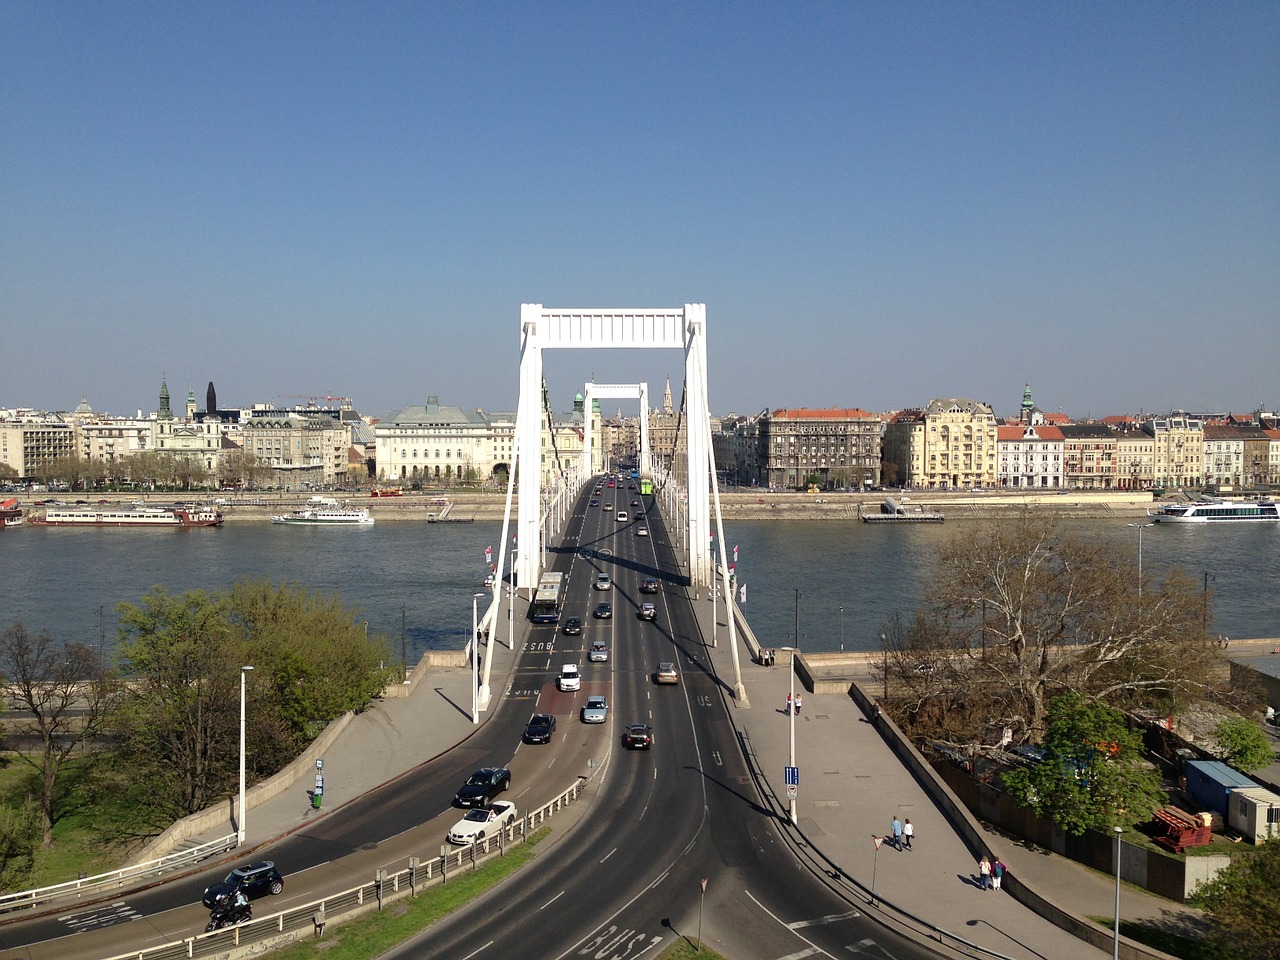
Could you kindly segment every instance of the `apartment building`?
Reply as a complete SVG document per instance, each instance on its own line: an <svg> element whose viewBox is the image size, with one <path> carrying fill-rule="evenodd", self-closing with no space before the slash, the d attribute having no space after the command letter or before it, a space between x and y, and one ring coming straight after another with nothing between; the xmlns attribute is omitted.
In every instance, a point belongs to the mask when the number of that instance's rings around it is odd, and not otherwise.
<svg viewBox="0 0 1280 960"><path fill-rule="evenodd" d="M1064 439L1060 428L1041 423L1037 425L1022 424L997 427L998 453L997 483L1001 488L1024 489L1061 489L1064 485Z"/></svg>
<svg viewBox="0 0 1280 960"><path fill-rule="evenodd" d="M886 459L894 464L898 482L914 487L948 489L996 486L998 470L997 447L997 421L990 405L964 398L945 398L932 400L924 409L903 411L892 418L885 428L884 449Z"/></svg>
<svg viewBox="0 0 1280 960"><path fill-rule="evenodd" d="M773 410L762 415L759 421L759 447L767 474L768 486L779 489L802 487L811 482L817 482L825 488L846 489L880 485L881 423L879 416L859 409L802 409Z"/></svg>

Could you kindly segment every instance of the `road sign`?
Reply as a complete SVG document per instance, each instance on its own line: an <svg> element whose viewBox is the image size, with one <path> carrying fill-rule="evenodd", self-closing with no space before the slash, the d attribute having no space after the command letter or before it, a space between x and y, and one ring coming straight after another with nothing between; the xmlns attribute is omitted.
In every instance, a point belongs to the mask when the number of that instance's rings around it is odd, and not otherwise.
<svg viewBox="0 0 1280 960"><path fill-rule="evenodd" d="M799 779L799 774L798 767L794 766L785 766L785 780L788 799L794 799L797 795L797 791Z"/></svg>

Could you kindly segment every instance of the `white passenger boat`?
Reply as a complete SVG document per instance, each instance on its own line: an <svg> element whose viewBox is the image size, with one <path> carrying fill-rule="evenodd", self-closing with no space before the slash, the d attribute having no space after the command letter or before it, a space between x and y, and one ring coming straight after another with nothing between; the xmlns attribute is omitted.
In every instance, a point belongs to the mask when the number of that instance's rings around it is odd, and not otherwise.
<svg viewBox="0 0 1280 960"><path fill-rule="evenodd" d="M1238 501L1214 499L1191 502L1161 504L1147 511L1147 516L1154 521L1172 523L1227 523L1280 522L1280 509L1275 501L1259 500Z"/></svg>
<svg viewBox="0 0 1280 960"><path fill-rule="evenodd" d="M313 497L304 508L287 514L272 517L270 522L282 524L331 525L355 525L366 526L374 523L374 519L367 509L356 509L329 498Z"/></svg>

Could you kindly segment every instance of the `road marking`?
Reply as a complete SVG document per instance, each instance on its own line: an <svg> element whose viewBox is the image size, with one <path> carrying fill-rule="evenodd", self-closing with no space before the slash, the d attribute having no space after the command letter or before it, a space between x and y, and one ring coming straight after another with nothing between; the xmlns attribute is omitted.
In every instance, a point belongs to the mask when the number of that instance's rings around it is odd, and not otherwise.
<svg viewBox="0 0 1280 960"><path fill-rule="evenodd" d="M809 949L806 951L790 955L788 957L804 957L818 955L831 956L788 925L783 923L780 918L766 907L748 890L743 891L757 906L762 912L781 925L791 930L792 934L807 944ZM778 960L788 960L787 956Z"/></svg>
<svg viewBox="0 0 1280 960"><path fill-rule="evenodd" d="M719 751L712 751L711 755L713 760L717 766L723 766L723 759Z"/></svg>
<svg viewBox="0 0 1280 960"><path fill-rule="evenodd" d="M470 954L466 955L462 960L469 960L471 958L476 956L492 945L494 941L491 940Z"/></svg>
<svg viewBox="0 0 1280 960"><path fill-rule="evenodd" d="M544 909L549 906L557 900L563 895L564 891L562 891L542 905L539 909Z"/></svg>
<svg viewBox="0 0 1280 960"><path fill-rule="evenodd" d="M812 926L818 926L853 918L860 916L859 912L855 911L851 911L841 914L828 915L814 920L804 921L798 921L787 925L789 929L794 930Z"/></svg>
<svg viewBox="0 0 1280 960"><path fill-rule="evenodd" d="M822 952L816 948L812 948L790 954L777 960L802 960L802 958L813 956Z"/></svg>
<svg viewBox="0 0 1280 960"><path fill-rule="evenodd" d="M123 901L119 901L109 904L103 905L97 909L63 915L57 919L78 932L107 927L140 919L143 915Z"/></svg>
<svg viewBox="0 0 1280 960"><path fill-rule="evenodd" d="M599 861L600 864L608 860L617 850L617 848L614 848Z"/></svg>

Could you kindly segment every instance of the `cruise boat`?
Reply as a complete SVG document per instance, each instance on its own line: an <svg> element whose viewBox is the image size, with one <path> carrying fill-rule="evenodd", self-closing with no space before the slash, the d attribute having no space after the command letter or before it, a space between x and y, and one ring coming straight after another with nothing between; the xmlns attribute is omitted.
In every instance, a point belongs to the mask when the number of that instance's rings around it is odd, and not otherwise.
<svg viewBox="0 0 1280 960"><path fill-rule="evenodd" d="M1189 502L1159 504L1154 510L1147 510L1147 517L1156 522L1181 523L1199 523L1280 522L1280 509L1275 501L1255 500L1236 501L1215 499Z"/></svg>
<svg viewBox="0 0 1280 960"><path fill-rule="evenodd" d="M271 522L281 524L338 525L357 525L366 526L374 523L374 519L368 509L356 509L330 498L314 497L302 509L286 514L271 517Z"/></svg>
<svg viewBox="0 0 1280 960"><path fill-rule="evenodd" d="M139 505L128 506L70 507L50 505L42 517L33 517L30 522L37 525L87 527L98 526L199 527L218 526L224 521L221 511L206 506L188 507L184 506L166 507L155 507Z"/></svg>
<svg viewBox="0 0 1280 960"><path fill-rule="evenodd" d="M22 512L19 506L19 502L17 498L8 498L0 502L0 528L20 525L22 522Z"/></svg>

